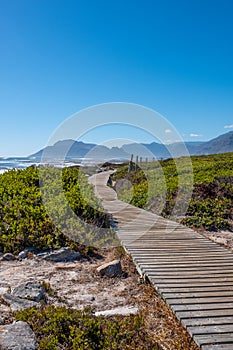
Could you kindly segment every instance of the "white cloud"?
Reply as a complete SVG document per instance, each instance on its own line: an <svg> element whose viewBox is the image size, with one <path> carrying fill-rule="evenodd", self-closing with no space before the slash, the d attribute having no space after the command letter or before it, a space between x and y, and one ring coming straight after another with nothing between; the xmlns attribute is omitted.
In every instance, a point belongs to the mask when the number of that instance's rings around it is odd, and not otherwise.
<svg viewBox="0 0 233 350"><path fill-rule="evenodd" d="M225 125L224 128L227 129L232 129L233 128L233 124L229 125Z"/></svg>
<svg viewBox="0 0 233 350"><path fill-rule="evenodd" d="M172 130L168 129L165 129L164 133L165 132L167 134L172 133Z"/></svg>
<svg viewBox="0 0 233 350"><path fill-rule="evenodd" d="M190 133L190 135L188 136L193 137L199 137L204 136L202 134Z"/></svg>

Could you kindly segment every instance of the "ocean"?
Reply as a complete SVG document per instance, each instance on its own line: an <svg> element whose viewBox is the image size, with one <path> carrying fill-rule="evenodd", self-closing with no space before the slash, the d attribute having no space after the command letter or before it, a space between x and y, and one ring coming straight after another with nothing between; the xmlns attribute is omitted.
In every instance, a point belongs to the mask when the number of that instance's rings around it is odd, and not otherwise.
<svg viewBox="0 0 233 350"><path fill-rule="evenodd" d="M0 173L4 173L6 171L10 169L14 169L14 168L18 169L22 169L26 168L31 165L35 164L30 159L26 158L8 158L0 157Z"/></svg>
<svg viewBox="0 0 233 350"><path fill-rule="evenodd" d="M123 160L111 160L107 159L103 160L87 158L66 159L65 161L58 160L50 161L47 163L41 163L39 159L28 158L24 157L19 158L15 157L8 158L0 157L0 174L12 169L24 169L28 167L33 165L37 166L42 165L49 164L55 167L61 168L65 167L76 166L96 166L98 169L104 162L109 161L111 161L115 163L119 163L119 164L123 162Z"/></svg>
<svg viewBox="0 0 233 350"><path fill-rule="evenodd" d="M38 166L45 163L41 163L38 159L26 158L8 158L0 157L0 174L4 173L6 171L13 169L24 169L28 167L33 165ZM82 159L78 159L74 161L60 161L50 162L53 166L60 167L65 167L70 166L79 165L82 163Z"/></svg>

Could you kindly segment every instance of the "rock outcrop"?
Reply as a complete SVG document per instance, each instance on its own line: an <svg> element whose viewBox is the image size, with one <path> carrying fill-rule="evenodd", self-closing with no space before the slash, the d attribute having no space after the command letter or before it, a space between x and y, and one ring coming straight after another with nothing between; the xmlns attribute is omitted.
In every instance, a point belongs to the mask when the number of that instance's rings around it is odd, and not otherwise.
<svg viewBox="0 0 233 350"><path fill-rule="evenodd" d="M0 348L3 350L35 350L37 346L36 341L35 335L31 328L27 323L22 321L14 322L15 323L8 325L0 326Z"/></svg>
<svg viewBox="0 0 233 350"><path fill-rule="evenodd" d="M41 306L39 303L29 300L14 296L8 293L4 293L6 294L3 294L2 298L6 304L7 302L8 306L9 304L12 311L17 311L30 308L33 307L39 307Z"/></svg>
<svg viewBox="0 0 233 350"><path fill-rule="evenodd" d="M1 260L4 261L12 261L17 260L17 257L14 255L10 253L6 253L2 256Z"/></svg>
<svg viewBox="0 0 233 350"><path fill-rule="evenodd" d="M77 260L81 258L81 254L78 252L72 250L68 247L63 247L63 248L46 253L40 254L38 255L40 256L47 261L56 262L71 262Z"/></svg>
<svg viewBox="0 0 233 350"><path fill-rule="evenodd" d="M28 282L24 284L22 284L14 288L11 294L18 297L33 301L38 302L42 300L45 300L45 293L44 289L40 283L34 282Z"/></svg>
<svg viewBox="0 0 233 350"><path fill-rule="evenodd" d="M27 282L27 283L19 285L10 292L12 293L7 293L3 294L2 298L6 303L10 305L12 311L15 311L33 307L40 307L40 302L41 300L46 301L46 298L44 288L39 283L35 282Z"/></svg>

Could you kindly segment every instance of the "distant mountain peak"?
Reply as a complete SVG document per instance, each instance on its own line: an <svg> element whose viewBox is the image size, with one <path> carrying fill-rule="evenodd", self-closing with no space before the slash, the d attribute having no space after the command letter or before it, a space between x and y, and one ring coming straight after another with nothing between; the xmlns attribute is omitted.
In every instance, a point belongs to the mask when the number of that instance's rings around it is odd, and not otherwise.
<svg viewBox="0 0 233 350"><path fill-rule="evenodd" d="M141 143L143 144L137 143L125 144L121 147L114 146L110 148L102 145L98 145L90 143L85 143L81 141L77 141L70 139L65 140L59 140L52 146L48 146L32 155L30 157L41 159L45 154L48 159L58 159L64 156L68 158L83 158L87 157L97 159L102 159L104 160L114 158L123 159L125 160L130 158L130 154L141 157L147 158L149 159L155 157L158 159L163 158L168 158L173 156L178 157L184 155L188 155L184 151L183 142L177 142L167 145L155 142L149 144ZM206 142L196 141L186 142L184 143L190 155L213 154L218 153L233 152L233 131L230 131Z"/></svg>

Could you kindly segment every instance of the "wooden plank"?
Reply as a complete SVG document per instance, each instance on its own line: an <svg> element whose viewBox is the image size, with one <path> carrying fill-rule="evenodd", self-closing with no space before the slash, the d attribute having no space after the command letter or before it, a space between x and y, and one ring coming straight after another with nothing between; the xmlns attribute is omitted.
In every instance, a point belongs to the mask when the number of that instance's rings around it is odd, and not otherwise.
<svg viewBox="0 0 233 350"><path fill-rule="evenodd" d="M230 307L229 307L226 309L213 309L205 310L185 311L177 311L176 314L178 317L178 318L182 320L189 319L193 320L201 318L213 318L224 317L232 316L233 318L233 304L230 309Z"/></svg>
<svg viewBox="0 0 233 350"><path fill-rule="evenodd" d="M233 266L233 261L229 260L230 261L215 261L213 260L198 262L193 263L193 260L182 262L184 261L178 261L172 262L167 260L163 261L153 259L149 258L150 259L144 258L137 258L137 263L140 264L140 263L149 264L155 268L160 268L162 267L167 268L171 268L175 269L183 267L189 269L187 268L217 267L222 268L224 267Z"/></svg>
<svg viewBox="0 0 233 350"><path fill-rule="evenodd" d="M218 334L200 335L196 335L194 336L194 340L196 340L199 346L205 345L210 344L208 345L219 344L232 344L232 350L233 348L233 334L231 333L227 333L225 334ZM200 348L203 349L203 348L204 347Z"/></svg>
<svg viewBox="0 0 233 350"><path fill-rule="evenodd" d="M147 246L143 248L144 247L139 248L141 247L135 247L131 245L130 250L134 252L139 251L139 252L143 252L144 249L146 252L150 252L150 250L153 254L155 250L156 252L156 245L157 247L158 245L157 243L155 246L147 245ZM222 255L224 253L225 257L227 255L232 257L232 253L228 251L224 250L223 252L222 249L224 248L220 249L212 247L211 247L213 251L219 253L217 254ZM205 252L208 253L209 253L209 249L208 251ZM143 243L142 241L141 243ZM219 248L221 248L220 246Z"/></svg>
<svg viewBox="0 0 233 350"><path fill-rule="evenodd" d="M191 263L195 268L195 264L201 264L207 262L218 262L223 264L232 263L232 255L230 258L226 256L214 254L215 253L210 253L204 254L206 253L199 251L201 250L195 251L190 250L186 251L176 251L172 252L172 251L159 250L152 252L145 252L143 251L135 253L130 251L130 249L126 250L132 255L133 259L139 262L150 262L156 264L163 262L171 265L175 263L180 264L186 264Z"/></svg>
<svg viewBox="0 0 233 350"><path fill-rule="evenodd" d="M206 286L202 287L196 286L176 287L172 287L168 288L164 287L159 288L159 291L162 293L182 293L209 292L219 292L217 291L224 292L232 292L233 294L233 284L230 286L223 285L221 286Z"/></svg>
<svg viewBox="0 0 233 350"><path fill-rule="evenodd" d="M215 311L225 309L232 309L233 304L231 303L233 302L224 302L220 303L212 303L202 304L198 303L194 304L173 304L169 303L169 304L171 308L175 313L179 311L183 311L182 312L186 311L190 312L194 311L198 311L215 310Z"/></svg>
<svg viewBox="0 0 233 350"><path fill-rule="evenodd" d="M176 252L176 251L167 250L167 251L162 249L158 250L159 249L152 249L147 247L143 249L143 247L138 248L136 249L132 249L132 247L126 245L127 250L136 258L137 257L141 257L145 256L150 257L155 257L156 259L165 257L170 257L171 261L176 259L177 258L185 258L189 259L193 257L202 259L202 258L206 259L209 258L225 260L229 258L230 257L225 254L219 253L215 251L203 251L199 250L193 251L189 249L187 249L183 251ZM230 256L232 259L232 254ZM137 250L137 252L134 251Z"/></svg>
<svg viewBox="0 0 233 350"><path fill-rule="evenodd" d="M186 276L191 277L195 276L210 275L221 275L226 274L230 276L233 276L233 269L228 268L222 269L210 267L206 268L203 267L202 269L194 267L190 268L175 268L177 269L171 268L157 268L152 265L144 264L140 263L142 264L138 264L141 269L149 274L150 274L151 271L155 272L158 276L162 276L166 275L167 276L171 275L176 276Z"/></svg>
<svg viewBox="0 0 233 350"><path fill-rule="evenodd" d="M177 298L177 299L189 297L190 298L209 297L219 297L224 298L227 296L232 296L233 298L233 290L227 291L219 291L213 290L215 291L197 292L189 292L191 291L184 293L176 293L172 292L162 293L164 298Z"/></svg>
<svg viewBox="0 0 233 350"><path fill-rule="evenodd" d="M232 302L233 304L233 297L231 296L225 296L224 298L220 297L207 297L197 298L199 297L193 298L188 298L190 297L178 299L174 298L166 298L166 300L170 305L174 305L185 304L185 305L190 304L197 304L195 303L202 304L206 304L223 303L227 303Z"/></svg>
<svg viewBox="0 0 233 350"><path fill-rule="evenodd" d="M194 335L213 334L219 334L232 333L232 337L233 335L233 324L223 324L219 325L211 325L193 326L188 326L187 329Z"/></svg>
<svg viewBox="0 0 233 350"><path fill-rule="evenodd" d="M202 264L195 264L190 262L189 264L185 264L181 263L179 266L179 264L163 263L158 264L154 262L149 260L145 261L139 261L137 258L137 263L146 268L152 268L157 270L155 271L194 271L202 269L208 270L208 271L212 269L213 270L228 269L233 271L233 263L221 263L223 264L217 263L210 263L212 262L207 263L203 262Z"/></svg>
<svg viewBox="0 0 233 350"><path fill-rule="evenodd" d="M205 345L201 346L201 350L233 350L233 344L231 343L227 343L229 344L223 343L225 344L213 344Z"/></svg>
<svg viewBox="0 0 233 350"><path fill-rule="evenodd" d="M166 283L167 284L176 282L185 284L188 283L196 283L211 282L215 283L220 282L224 283L227 282L233 282L233 277L228 275L213 275L200 278L200 276L178 277L180 276L158 276L158 273L151 271L148 275L149 279L153 279L153 282L159 286L161 282L162 284Z"/></svg>
<svg viewBox="0 0 233 350"><path fill-rule="evenodd" d="M186 327L193 326L199 326L218 325L226 325L230 324L233 325L233 315L228 317L227 316L217 317L214 316L206 318L195 318L185 319L181 320L182 324Z"/></svg>

